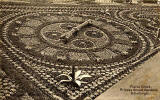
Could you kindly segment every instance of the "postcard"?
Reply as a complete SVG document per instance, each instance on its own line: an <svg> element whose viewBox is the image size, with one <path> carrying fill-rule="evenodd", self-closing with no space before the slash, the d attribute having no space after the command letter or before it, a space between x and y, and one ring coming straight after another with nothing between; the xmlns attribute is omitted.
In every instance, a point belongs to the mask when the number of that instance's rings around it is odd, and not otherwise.
<svg viewBox="0 0 160 100"><path fill-rule="evenodd" d="M160 18L160 0L0 0L0 100L160 100Z"/></svg>

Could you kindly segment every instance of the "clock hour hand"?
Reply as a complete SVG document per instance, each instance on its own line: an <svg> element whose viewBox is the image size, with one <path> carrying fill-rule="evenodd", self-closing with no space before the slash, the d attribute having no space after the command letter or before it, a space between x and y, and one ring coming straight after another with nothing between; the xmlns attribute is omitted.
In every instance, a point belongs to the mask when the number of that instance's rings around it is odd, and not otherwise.
<svg viewBox="0 0 160 100"><path fill-rule="evenodd" d="M63 44L67 44L69 42L70 38L74 37L73 38L76 36L77 36L77 32L85 26L87 26L89 23L90 25L92 20L88 20L84 22L76 27L72 28L72 30L66 33L60 37L60 41L61 40L65 43Z"/></svg>

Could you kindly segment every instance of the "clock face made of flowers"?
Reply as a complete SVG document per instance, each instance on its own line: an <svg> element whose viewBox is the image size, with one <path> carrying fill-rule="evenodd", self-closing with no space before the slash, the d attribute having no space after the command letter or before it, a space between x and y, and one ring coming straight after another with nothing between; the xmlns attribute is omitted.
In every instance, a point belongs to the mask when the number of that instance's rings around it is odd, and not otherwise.
<svg viewBox="0 0 160 100"><path fill-rule="evenodd" d="M101 16L97 14L86 13L54 12L28 12L17 14L7 19L7 21L4 26L2 36L4 42L4 46L8 53L4 54L13 64L16 70L19 70L23 76L24 76L29 80L29 84L34 84L35 87L39 89L48 96L53 99L74 99L80 100L85 99L93 99L99 95L121 79L135 68L135 66L141 62L154 52L152 52L154 45L151 39L141 32L137 30L133 26L131 27L124 23L106 16L106 15ZM29 88L28 86L23 88Z"/></svg>
<svg viewBox="0 0 160 100"><path fill-rule="evenodd" d="M95 18L90 16L65 14L54 13L40 14L38 16L29 14L21 18L17 18L16 20L9 24L8 29L12 29L7 33L11 36L9 38L14 46L19 46L19 49L23 51L37 59L39 58L47 60L47 62L54 64L61 64L71 66L96 66L94 65L106 66L113 63L125 61L129 60L128 58L135 56L139 50L141 38L138 37L135 32L131 30L124 27L124 26L112 21L108 22L107 23L108 19L104 20L100 18Z"/></svg>

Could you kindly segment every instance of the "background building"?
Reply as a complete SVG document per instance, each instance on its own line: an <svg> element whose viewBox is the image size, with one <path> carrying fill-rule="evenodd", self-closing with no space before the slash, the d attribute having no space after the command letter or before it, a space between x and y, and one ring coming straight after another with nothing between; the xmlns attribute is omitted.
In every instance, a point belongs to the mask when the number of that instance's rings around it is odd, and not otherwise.
<svg viewBox="0 0 160 100"><path fill-rule="evenodd" d="M102 3L112 3L114 1L112 0L95 0L95 2Z"/></svg>

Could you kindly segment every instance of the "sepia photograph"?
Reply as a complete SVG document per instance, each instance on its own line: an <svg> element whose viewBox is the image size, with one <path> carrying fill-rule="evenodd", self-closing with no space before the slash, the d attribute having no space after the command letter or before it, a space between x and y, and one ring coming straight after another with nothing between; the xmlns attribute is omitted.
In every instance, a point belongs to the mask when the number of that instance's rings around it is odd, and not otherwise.
<svg viewBox="0 0 160 100"><path fill-rule="evenodd" d="M160 0L0 0L0 100L160 100L160 21Z"/></svg>

